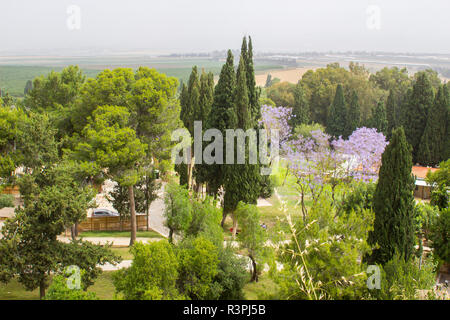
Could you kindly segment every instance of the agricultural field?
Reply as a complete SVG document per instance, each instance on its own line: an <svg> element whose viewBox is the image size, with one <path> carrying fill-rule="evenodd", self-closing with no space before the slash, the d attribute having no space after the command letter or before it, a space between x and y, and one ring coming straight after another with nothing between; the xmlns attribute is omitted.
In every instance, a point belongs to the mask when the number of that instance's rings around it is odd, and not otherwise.
<svg viewBox="0 0 450 320"><path fill-rule="evenodd" d="M141 56L125 56L103 57L100 56L96 57L28 57L20 58L0 57L0 88L13 96L18 97L23 96L25 85L27 81L39 76L47 74L52 71L58 72L68 65L78 65L87 77L94 77L104 69L112 69L122 67L137 69L141 66L145 66L154 68L159 72L186 82L194 65L206 72L213 72L217 81L223 62L219 59L205 58L160 58ZM261 73L265 80L268 71L281 70L284 66L268 61L255 62L255 72Z"/></svg>

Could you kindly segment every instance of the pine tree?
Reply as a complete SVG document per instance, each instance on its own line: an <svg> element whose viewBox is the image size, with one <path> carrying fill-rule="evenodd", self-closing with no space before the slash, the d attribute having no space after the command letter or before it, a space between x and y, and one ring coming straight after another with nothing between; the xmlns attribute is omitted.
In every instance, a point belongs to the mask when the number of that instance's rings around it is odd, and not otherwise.
<svg viewBox="0 0 450 320"><path fill-rule="evenodd" d="M418 151L422 136L424 132L427 120L428 111L434 103L434 89L427 73L423 72L418 74L407 103L408 109L403 111L407 112L405 113L405 133L408 141L413 148L412 153L413 162L416 163L418 156Z"/></svg>
<svg viewBox="0 0 450 320"><path fill-rule="evenodd" d="M228 164L225 169L224 186L225 191L224 204L224 219L228 213L234 212L237 206L240 201L251 204L256 204L260 191L260 181L259 166L256 164L249 164L249 158L246 152L245 159L245 164L237 164L236 158L234 164ZM236 114L236 120L234 128L239 128L245 130L253 128L251 113L251 109L249 103L247 88L244 56L241 56L236 78L236 85L234 97L234 103ZM235 145L235 159L237 153L236 151L240 146ZM236 220L234 217L234 230L236 230ZM247 146L244 150L248 150ZM246 146L249 144L246 141Z"/></svg>
<svg viewBox="0 0 450 320"><path fill-rule="evenodd" d="M403 128L394 129L390 143L386 148L382 156L382 163L379 174L379 178L373 200L375 216L374 227L373 231L369 235L368 242L373 245L377 243L380 247L373 251L369 261L384 264L390 260L396 252L401 255L407 261L412 254L414 247L414 207L415 205L413 193L414 187L414 179L411 173L412 166L411 147L406 140Z"/></svg>
<svg viewBox="0 0 450 320"><path fill-rule="evenodd" d="M379 101L376 107L375 108L372 112L372 116L370 122L370 126L377 129L377 131L383 133L385 136L387 133L387 129L388 123L386 113L386 109L383 101Z"/></svg>
<svg viewBox="0 0 450 320"><path fill-rule="evenodd" d="M297 125L309 123L310 116L310 112L308 102L305 95L303 86L299 80L294 89L293 96L294 94L294 104L292 112L293 116L291 119L291 125L294 129Z"/></svg>
<svg viewBox="0 0 450 320"><path fill-rule="evenodd" d="M335 137L341 136L345 134L346 116L347 111L346 106L342 85L338 84L336 91L335 97L330 109L328 120L327 130L329 134Z"/></svg>
<svg viewBox="0 0 450 320"><path fill-rule="evenodd" d="M346 125L346 137L350 136L354 130L355 131L360 125L360 116L361 118L359 100L356 91L353 91L351 102L348 109L347 120Z"/></svg>
<svg viewBox="0 0 450 320"><path fill-rule="evenodd" d="M449 105L447 89L445 85L440 87L434 103L429 110L425 130L420 142L417 158L418 162L423 165L436 166L442 160L443 150L445 142L445 138L447 121L447 110Z"/></svg>

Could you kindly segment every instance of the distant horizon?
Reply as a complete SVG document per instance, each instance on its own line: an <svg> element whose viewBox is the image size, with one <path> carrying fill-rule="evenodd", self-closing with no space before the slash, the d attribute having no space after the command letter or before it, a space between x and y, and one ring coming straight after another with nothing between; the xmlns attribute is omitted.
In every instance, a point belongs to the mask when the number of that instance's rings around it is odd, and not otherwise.
<svg viewBox="0 0 450 320"><path fill-rule="evenodd" d="M57 52L64 50L77 52L85 50L114 51L114 52L143 50L161 54L188 52L210 52L214 50L239 49L243 35L252 35L255 52L326 52L365 51L428 53L445 54L450 53L450 42L446 41L450 27L450 0L433 0L432 5L420 0L346 0L342 1L326 0L307 1L303 0L229 0L225 2L216 0L196 0L188 2L183 0L151 1L130 0L125 2L118 0L44 0L38 1L24 0L2 2L2 16L0 28L3 32L0 52L37 54Z"/></svg>

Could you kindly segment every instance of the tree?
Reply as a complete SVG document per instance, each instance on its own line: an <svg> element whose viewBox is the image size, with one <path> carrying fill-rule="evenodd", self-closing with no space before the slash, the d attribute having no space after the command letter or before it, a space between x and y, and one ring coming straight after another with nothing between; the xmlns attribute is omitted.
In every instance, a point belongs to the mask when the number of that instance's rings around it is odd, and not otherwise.
<svg viewBox="0 0 450 320"><path fill-rule="evenodd" d="M16 166L22 165L28 171L38 170L57 162L59 158L58 153L58 149L59 143L56 141L55 136L57 131L52 124L48 115L36 113L33 112L26 118L20 121L16 138L17 138L16 145L17 147Z"/></svg>
<svg viewBox="0 0 450 320"><path fill-rule="evenodd" d="M370 247L367 242L368 235L372 228L374 214L370 209L354 210L344 214L337 212L338 208L332 201L331 186L326 184L325 189L309 212L305 219L295 218L286 211L286 218L292 240L276 249L278 261L283 264L283 269L274 274L275 281L279 286L279 294L281 299L360 299L366 287L365 266L358 257L370 252ZM342 191L352 192L345 187Z"/></svg>
<svg viewBox="0 0 450 320"><path fill-rule="evenodd" d="M394 92L390 89L389 94L389 95L387 99L386 108L387 131L387 136L389 140L391 135L393 129L397 127L398 127L400 119L399 118L399 107L395 101Z"/></svg>
<svg viewBox="0 0 450 320"><path fill-rule="evenodd" d="M372 113L372 116L370 120L370 127L375 128L380 132L386 135L388 123L386 115L386 109L383 101L379 101L377 105Z"/></svg>
<svg viewBox="0 0 450 320"><path fill-rule="evenodd" d="M29 291L39 288L41 300L45 295L45 291L48 285L48 281L51 273L61 273L67 266L76 265L85 270L82 280L85 287L91 284L102 270L97 266L109 262L114 264L121 259L110 252L108 246L104 248L87 242L75 241L68 243L59 242L57 238L67 227L67 220L77 208L72 208L73 202L68 203L67 199L68 193L63 192L61 183L56 180L53 185L45 182L45 186L39 186L35 179L26 189L33 192L25 193L24 206L17 209L14 217L7 220L2 230L3 237L0 241L0 281L7 282L13 277L17 277L19 282ZM72 190L72 197L79 196ZM21 185L20 189L22 193L25 188Z"/></svg>
<svg viewBox="0 0 450 320"><path fill-rule="evenodd" d="M308 124L310 119L310 112L308 102L305 95L303 87L300 80L296 85L293 92L294 98L294 105L292 106L293 112L292 110L293 117L291 120L291 127L295 128L297 126L303 124Z"/></svg>
<svg viewBox="0 0 450 320"><path fill-rule="evenodd" d="M330 108L330 112L328 117L327 128L328 133L334 137L338 137L344 135L345 127L347 119L346 120L347 109L344 96L343 89L341 84L339 84L336 89L335 99Z"/></svg>
<svg viewBox="0 0 450 320"><path fill-rule="evenodd" d="M153 242L146 244L138 242L130 249L133 256L133 261L129 268L118 270L113 276L113 281L116 292L121 297L128 300L176 300L185 298L177 292L176 283L178 276L179 263L173 247L165 240L163 241Z"/></svg>
<svg viewBox="0 0 450 320"><path fill-rule="evenodd" d="M448 207L441 210L438 216L432 223L430 233L430 239L432 242L433 251L433 255L438 262L443 263L450 263L450 208Z"/></svg>
<svg viewBox="0 0 450 320"><path fill-rule="evenodd" d="M69 288L67 284L67 279L62 275L57 275L52 278L52 282L48 289L48 291L45 297L45 300L98 300L97 295L93 292L86 292L81 289L73 288Z"/></svg>
<svg viewBox="0 0 450 320"><path fill-rule="evenodd" d="M265 249L264 246L267 239L266 231L261 227L259 219L259 213L257 207L254 205L250 205L240 202L236 210L236 215L242 230L238 235L238 240L242 249L246 249L247 254L251 261L252 265L251 282L258 282L258 273L257 262L263 257Z"/></svg>
<svg viewBox="0 0 450 320"><path fill-rule="evenodd" d="M181 293L194 300L198 300L207 299L210 295L212 291L216 289L214 285L214 279L218 272L218 266L219 262L218 255L218 248L210 241L200 236L195 238L187 238L181 243L177 249L177 259L180 265L179 270L178 287Z"/></svg>
<svg viewBox="0 0 450 320"><path fill-rule="evenodd" d="M136 132L128 126L130 113L123 107L113 106L100 106L94 111L93 116L83 131L83 136L84 140L78 144L73 155L78 160L82 161L82 165L86 169L86 173L91 175L102 173L116 181L123 186L128 186L128 191L130 204L131 230L130 246L136 241L136 215L134 197L134 190L133 186L140 180L140 174L138 164L144 159L146 146L136 136Z"/></svg>
<svg viewBox="0 0 450 320"><path fill-rule="evenodd" d="M358 128L360 127L360 117L361 119L360 111L360 107L357 94L354 90L352 96L351 100L346 118L346 130L345 137L347 137Z"/></svg>
<svg viewBox="0 0 450 320"><path fill-rule="evenodd" d="M386 148L382 156L382 162L379 174L379 178L373 199L375 216L374 229L369 236L369 243L372 245L378 244L380 248L374 249L368 261L384 264L390 260L397 251L406 262L412 256L415 241L413 224L414 216L414 198L413 194L414 186L414 179L411 173L412 164L411 155L411 146L407 143L403 128L398 128L393 131L391 140L389 144Z"/></svg>
<svg viewBox="0 0 450 320"><path fill-rule="evenodd" d="M366 122L370 115L372 107L385 95L385 91L380 88L372 81L368 81L369 73L365 68L355 64L348 70L342 67L336 62L325 67L307 71L302 77L301 81L305 90L309 105L311 106L311 120L317 123L324 125L328 123L329 110L335 95L337 85L341 84L344 90L345 101L351 101L354 90L358 95L361 113L361 121Z"/></svg>
<svg viewBox="0 0 450 320"><path fill-rule="evenodd" d="M265 88L266 88L270 87L272 84L272 77L270 73L267 75L265 86Z"/></svg>
<svg viewBox="0 0 450 320"><path fill-rule="evenodd" d="M30 80L29 79L26 83L26 85L24 89L24 95L26 96L33 88L32 81Z"/></svg>
<svg viewBox="0 0 450 320"><path fill-rule="evenodd" d="M291 108L295 105L294 92L295 85L291 83L287 82L281 82L272 85L271 87L266 90L268 98L274 102L276 106L291 107Z"/></svg>
<svg viewBox="0 0 450 320"><path fill-rule="evenodd" d="M434 103L434 90L427 74L423 72L417 74L410 96L407 99L407 104L408 108L405 112L405 132L408 142L412 147L412 159L414 163L417 161L420 142L427 122L428 111Z"/></svg>
<svg viewBox="0 0 450 320"><path fill-rule="evenodd" d="M164 199L165 205L164 218L165 216L165 224L169 229L169 242L173 242L173 235L181 232L185 233L188 229L192 220L192 207L191 202L189 196L189 191L184 187L178 185L174 183L171 183L166 186L166 191Z"/></svg>
<svg viewBox="0 0 450 320"><path fill-rule="evenodd" d="M218 82L214 91L214 101L208 119L208 127L219 129L224 137L225 135L225 130L234 127L235 119L236 115L233 108L234 104L234 94L236 78L233 61L234 57L230 49L228 52L226 63L222 67ZM224 173L225 165L221 164L213 164L209 166L210 172L208 182L210 193L216 196L220 187L224 185ZM225 155L225 142L222 155Z"/></svg>
<svg viewBox="0 0 450 320"><path fill-rule="evenodd" d="M422 136L417 155L417 161L423 165L431 166L435 166L442 160L446 160L441 158L443 153L446 136L447 112L449 105L447 86L440 86L435 101L428 112L426 126Z"/></svg>
<svg viewBox="0 0 450 320"><path fill-rule="evenodd" d="M431 204L437 206L441 209L447 208L449 203L450 198L448 192L449 187L450 189L450 159L447 159L439 164L439 170L432 173L430 169L428 173L427 172L426 181L432 188L431 197Z"/></svg>
<svg viewBox="0 0 450 320"><path fill-rule="evenodd" d="M246 55L245 63L246 71L246 81L248 89L249 100L250 110L251 108L252 121L255 127L257 123L261 116L259 101L261 90L260 88L256 86L254 67L253 60L253 48L252 39L249 35L248 45L248 49ZM245 36L244 39L245 42Z"/></svg>
<svg viewBox="0 0 450 320"><path fill-rule="evenodd" d="M246 147L251 143L248 141L241 146L235 145L235 155L234 164L226 164L224 183L225 194L224 199L224 221L227 214L235 211L237 206L240 201L247 203L256 204L260 191L260 177L258 164L249 164L249 157L246 152ZM253 127L251 115L251 111L248 98L244 60L243 56L241 56L237 73L236 89L234 96L234 109L236 113L236 120L230 128L241 129L245 131ZM238 147L245 152L245 164L237 164L236 157ZM237 229L237 221L234 217L233 236Z"/></svg>
<svg viewBox="0 0 450 320"><path fill-rule="evenodd" d="M153 170L149 170L143 174L139 181L134 186L135 206L136 212L146 213L148 220L149 209L152 202L158 198L157 191L161 186L161 184L156 182ZM114 208L119 212L121 219L128 218L130 217L130 205L128 187L116 184L113 190L109 194L112 198L110 200Z"/></svg>
<svg viewBox="0 0 450 320"><path fill-rule="evenodd" d="M20 122L26 120L26 115L19 109L14 109L0 105L0 177L6 179L13 179L12 174L18 165L15 151L17 144L17 138L20 131L19 130Z"/></svg>

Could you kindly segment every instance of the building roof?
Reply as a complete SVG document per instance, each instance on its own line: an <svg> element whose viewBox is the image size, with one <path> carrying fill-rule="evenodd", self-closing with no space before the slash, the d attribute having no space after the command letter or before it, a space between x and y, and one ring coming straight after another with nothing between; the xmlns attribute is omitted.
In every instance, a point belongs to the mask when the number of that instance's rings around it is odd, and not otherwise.
<svg viewBox="0 0 450 320"><path fill-rule="evenodd" d="M412 169L412 174L418 178L419 179L425 179L427 174L430 169L432 173L440 169L436 168L427 167L417 166L413 166Z"/></svg>

